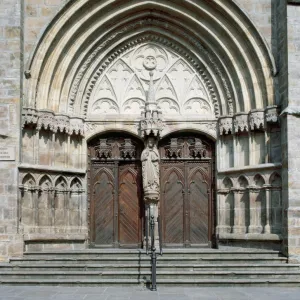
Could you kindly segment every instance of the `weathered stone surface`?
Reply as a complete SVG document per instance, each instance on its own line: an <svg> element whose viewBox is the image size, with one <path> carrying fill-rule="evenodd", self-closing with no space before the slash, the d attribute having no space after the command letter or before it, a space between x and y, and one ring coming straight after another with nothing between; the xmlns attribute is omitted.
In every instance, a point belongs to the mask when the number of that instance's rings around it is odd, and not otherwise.
<svg viewBox="0 0 300 300"><path fill-rule="evenodd" d="M88 233L87 214L88 210L86 190L88 179L85 173L87 168L87 141L100 133L115 131L125 131L137 136L141 134L139 125L147 97L158 104L163 115L144 128L158 128L162 138L175 131L202 132L216 141L217 173L216 177L218 226L217 231L230 240L235 235L241 239L269 238L271 246L274 237L283 238L283 248L286 254L298 259L300 246L299 218L300 168L300 120L300 78L299 53L300 5L286 5L286 1L257 0L215 1L196 1L192 8L190 2L150 1L129 1L124 4L132 13L121 15L117 5L105 0L100 3L106 7L104 14L99 13L100 1L82 0L72 1L63 9L68 0L13 0L0 2L0 149L15 149L15 156L6 161L0 159L0 256L21 255L23 242L19 234L45 234L59 240L58 234ZM73 243L30 244L31 249L72 248ZM142 68L146 60L155 61L157 69L153 70L153 88L149 88L151 76ZM200 11L206 12L206 18L193 18ZM177 25L168 17L176 14ZM22 127L22 144L19 134ZM278 117L280 107L283 115Z"/></svg>

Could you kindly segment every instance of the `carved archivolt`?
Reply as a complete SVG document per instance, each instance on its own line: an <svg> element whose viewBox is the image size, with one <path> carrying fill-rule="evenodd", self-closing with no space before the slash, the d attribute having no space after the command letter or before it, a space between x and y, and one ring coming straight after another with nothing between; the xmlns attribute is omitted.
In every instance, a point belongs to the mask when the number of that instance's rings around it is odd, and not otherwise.
<svg viewBox="0 0 300 300"><path fill-rule="evenodd" d="M84 117L88 112L90 98L94 101L103 99L92 96L100 80L119 59L133 50L147 43L154 43L184 58L190 67L197 72L209 95L208 105L212 105L215 115L226 114L273 105L274 101L272 70L276 74L274 61L270 51L255 27L233 1L196 1L185 4L181 1L174 3L166 0L156 1L122 1L122 9L110 0L96 1L91 4L89 0L79 0L73 5L67 5L45 31L35 50L26 70L27 106L35 107L39 109L49 109L62 113L77 114ZM132 106L134 115L142 105L144 95L140 94L132 103L127 103L126 108L111 100L104 102L104 112L122 113L122 109L129 113ZM187 114L194 109L201 114L208 109L205 102L198 103L200 99L207 100L199 95L186 106ZM182 107L171 97L164 97L163 106L174 114L182 114ZM95 104L95 108L101 110L102 102ZM139 84L128 82L139 90ZM256 90L248 89L255 84ZM110 18L104 17L110 14ZM118 97L118 93L112 96Z"/></svg>

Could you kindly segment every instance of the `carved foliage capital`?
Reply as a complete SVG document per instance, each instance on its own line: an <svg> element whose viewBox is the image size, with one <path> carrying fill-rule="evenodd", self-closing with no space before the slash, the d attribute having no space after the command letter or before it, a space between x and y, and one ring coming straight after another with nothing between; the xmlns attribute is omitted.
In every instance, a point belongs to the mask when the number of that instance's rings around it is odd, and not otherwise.
<svg viewBox="0 0 300 300"><path fill-rule="evenodd" d="M38 118L38 111L37 113L36 109L28 107L24 107L23 109L22 120L22 127L23 129L26 124L37 124Z"/></svg>
<svg viewBox="0 0 300 300"><path fill-rule="evenodd" d="M227 117L223 117L219 118L219 131L220 135L225 135L231 133L232 133L233 120L231 116L225 116Z"/></svg>
<svg viewBox="0 0 300 300"><path fill-rule="evenodd" d="M259 111L257 110L255 111L251 111L249 117L249 122L250 128L251 130L260 129L264 129L265 127L264 116L264 112L263 110Z"/></svg>
<svg viewBox="0 0 300 300"><path fill-rule="evenodd" d="M37 110L33 108L23 108L22 119L22 129L26 125L32 124L35 125L37 130L45 129L46 130L50 130L55 133L58 132L65 132L70 135L74 134L84 136L85 131L84 130L84 119L75 117L70 117L64 114L56 114L50 110Z"/></svg>
<svg viewBox="0 0 300 300"><path fill-rule="evenodd" d="M265 114L267 124L268 123L277 123L278 121L278 108L275 104L275 106L270 106L265 109Z"/></svg>
<svg viewBox="0 0 300 300"><path fill-rule="evenodd" d="M241 114L236 114L234 117L233 123L234 127L234 131L235 133L242 132L248 132L249 129L248 124L248 114L244 113L239 113Z"/></svg>

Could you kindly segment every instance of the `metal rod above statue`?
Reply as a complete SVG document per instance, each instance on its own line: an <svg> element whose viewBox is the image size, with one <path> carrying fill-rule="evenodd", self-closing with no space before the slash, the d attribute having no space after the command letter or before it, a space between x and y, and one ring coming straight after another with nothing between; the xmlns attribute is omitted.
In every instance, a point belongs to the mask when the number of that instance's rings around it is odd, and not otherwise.
<svg viewBox="0 0 300 300"><path fill-rule="evenodd" d="M158 222L159 218L158 213L158 205L160 198L160 182L159 165L160 157L158 149L158 142L160 138L160 134L163 128L162 114L157 105L157 102L155 98L155 92L153 76L157 66L157 62L155 56L149 55L144 58L143 66L149 73L149 87L145 106L140 125L140 129L141 135L144 139L145 143L145 147L141 154L142 168L143 186L145 206L146 224L145 229L145 245L147 253L149 249L149 236L151 236L151 249L152 277L152 290L156 290L156 260L157 256L156 249L161 249L161 240Z"/></svg>

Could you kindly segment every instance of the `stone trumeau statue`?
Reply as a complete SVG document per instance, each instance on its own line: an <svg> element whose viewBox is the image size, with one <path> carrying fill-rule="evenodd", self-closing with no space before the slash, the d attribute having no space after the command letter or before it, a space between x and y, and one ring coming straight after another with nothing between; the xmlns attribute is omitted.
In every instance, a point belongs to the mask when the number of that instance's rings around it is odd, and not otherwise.
<svg viewBox="0 0 300 300"><path fill-rule="evenodd" d="M143 186L145 198L146 200L159 201L159 162L160 158L156 143L156 139L153 137L149 137L146 141L146 146L141 155L142 164Z"/></svg>

